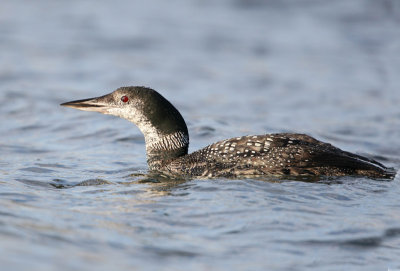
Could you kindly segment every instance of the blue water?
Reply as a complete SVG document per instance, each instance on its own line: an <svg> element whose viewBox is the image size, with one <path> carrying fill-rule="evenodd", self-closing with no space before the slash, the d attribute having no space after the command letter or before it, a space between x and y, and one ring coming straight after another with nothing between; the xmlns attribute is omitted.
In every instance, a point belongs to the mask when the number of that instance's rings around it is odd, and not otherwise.
<svg viewBox="0 0 400 271"><path fill-rule="evenodd" d="M388 166L400 169L400 2L395 0L281 1L239 0L209 1L76 1L5 1L0 4L0 258L1 270L393 270L400 269L400 180L386 181L352 177L321 179L318 183L275 178L228 180L224 179L176 181L147 174L144 140L138 129L128 122L114 117L59 107L61 102L103 95L123 85L145 85L158 90L178 108L188 124L193 151L219 140L242 135L281 132L297 132L306 133L344 149L376 159Z"/></svg>

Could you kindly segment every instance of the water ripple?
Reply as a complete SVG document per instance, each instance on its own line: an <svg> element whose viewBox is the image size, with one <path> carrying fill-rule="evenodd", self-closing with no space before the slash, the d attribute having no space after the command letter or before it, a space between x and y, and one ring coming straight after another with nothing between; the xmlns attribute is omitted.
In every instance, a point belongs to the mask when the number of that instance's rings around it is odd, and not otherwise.
<svg viewBox="0 0 400 271"><path fill-rule="evenodd" d="M373 236L361 237L339 240L319 240L317 239L301 241L297 241L295 242L307 245L318 246L330 246L334 245L348 247L355 247L359 248L366 249L374 248L382 246L384 242L394 238L400 238L400 228L392 228L385 230L383 234L379 236ZM286 241L280 240L284 242L292 242L290 241Z"/></svg>
<svg viewBox="0 0 400 271"><path fill-rule="evenodd" d="M37 173L50 173L55 171L53 170L40 167L28 167L26 168L22 168L19 170L32 172Z"/></svg>

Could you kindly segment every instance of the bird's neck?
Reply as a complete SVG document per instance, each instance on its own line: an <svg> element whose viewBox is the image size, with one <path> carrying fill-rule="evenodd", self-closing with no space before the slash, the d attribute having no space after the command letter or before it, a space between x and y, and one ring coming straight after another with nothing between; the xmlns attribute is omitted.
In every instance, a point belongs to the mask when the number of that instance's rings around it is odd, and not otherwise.
<svg viewBox="0 0 400 271"><path fill-rule="evenodd" d="M148 133L145 137L146 145L147 161L150 170L158 170L171 161L188 153L189 139L189 134L185 131L179 131L169 134L163 134L155 131L152 133Z"/></svg>
<svg viewBox="0 0 400 271"><path fill-rule="evenodd" d="M127 119L133 123L138 127L145 137L147 160L150 170L158 170L176 158L186 155L188 153L189 137L187 126L183 118L176 108L160 95L155 96L149 101L147 100L146 106L139 104L137 106L133 107L124 115L122 117Z"/></svg>

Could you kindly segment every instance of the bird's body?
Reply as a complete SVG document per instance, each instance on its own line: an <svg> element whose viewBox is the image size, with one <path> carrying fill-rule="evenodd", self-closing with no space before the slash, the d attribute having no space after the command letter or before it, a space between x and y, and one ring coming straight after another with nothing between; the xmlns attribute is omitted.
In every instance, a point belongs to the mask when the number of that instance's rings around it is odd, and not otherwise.
<svg viewBox="0 0 400 271"><path fill-rule="evenodd" d="M209 177L227 177L261 175L285 175L298 176L311 175L316 176L321 175L330 176L363 175L371 177L382 177L390 175L385 166L373 160L341 150L328 143L324 143L304 134L296 134L282 133L280 134L272 134L238 137L217 142L193 153L177 158L166 165L164 171L179 175Z"/></svg>
<svg viewBox="0 0 400 271"><path fill-rule="evenodd" d="M393 172L377 161L347 152L303 134L284 133L237 137L217 142L188 155L189 137L185 121L175 107L157 92L151 89L142 87L123 87L107 95L97 98L74 101L62 104L63 105L87 111L94 111L118 116L126 119L136 124L145 136L146 144L147 159L150 170L175 175L193 177L227 177L272 175L279 176L283 175L300 176L332 176L359 175L378 178L393 178Z"/></svg>

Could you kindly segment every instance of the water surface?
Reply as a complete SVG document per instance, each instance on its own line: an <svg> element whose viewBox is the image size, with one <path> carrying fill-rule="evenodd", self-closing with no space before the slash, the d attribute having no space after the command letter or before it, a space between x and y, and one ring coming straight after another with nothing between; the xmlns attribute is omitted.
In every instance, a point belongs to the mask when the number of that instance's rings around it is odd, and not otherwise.
<svg viewBox="0 0 400 271"><path fill-rule="evenodd" d="M62 102L102 95L124 85L144 85L157 89L179 109L187 122L191 138L190 151L196 150L218 140L242 135L281 132L303 132L347 150L365 155L397 169L400 165L400 6L398 1L259 1L255 0L207 1L155 1L147 4L137 1L17 1L2 1L0 12L0 204L0 263L4 270L297 270L375 270L400 269L400 180L388 181L351 177L301 181L275 178L228 180L175 180L147 174L144 140L138 129L126 121L113 117L59 107Z"/></svg>

